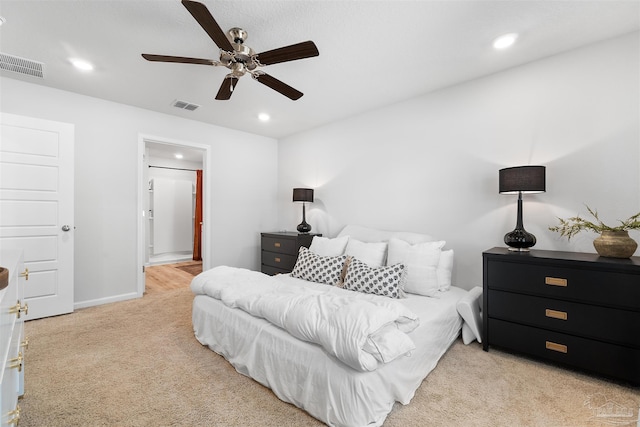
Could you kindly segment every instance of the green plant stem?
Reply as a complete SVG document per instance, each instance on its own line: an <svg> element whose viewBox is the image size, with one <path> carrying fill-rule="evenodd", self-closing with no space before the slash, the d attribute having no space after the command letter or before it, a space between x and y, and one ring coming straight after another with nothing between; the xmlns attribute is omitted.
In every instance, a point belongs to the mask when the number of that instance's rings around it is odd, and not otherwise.
<svg viewBox="0 0 640 427"><path fill-rule="evenodd" d="M565 236L569 240L578 233L585 230L600 233L604 231L626 231L640 229L640 212L623 221L619 219L620 225L614 226L609 226L603 223L598 216L597 211L592 210L588 205L586 207L590 215L594 217L596 221L592 222L580 217L579 215L565 219L559 218L560 224L553 227L549 227L550 231L558 232L561 236Z"/></svg>

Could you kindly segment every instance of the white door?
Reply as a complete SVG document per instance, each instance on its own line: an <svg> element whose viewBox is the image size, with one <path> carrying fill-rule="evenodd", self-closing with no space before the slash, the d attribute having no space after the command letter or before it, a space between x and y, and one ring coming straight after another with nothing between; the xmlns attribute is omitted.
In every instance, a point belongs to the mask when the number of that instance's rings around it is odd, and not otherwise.
<svg viewBox="0 0 640 427"><path fill-rule="evenodd" d="M72 312L74 286L73 277L74 225L74 167L73 163L74 143L74 127L70 124L0 113L0 249L23 249L25 266L28 270L28 280L24 285L25 300L28 306L27 320Z"/></svg>

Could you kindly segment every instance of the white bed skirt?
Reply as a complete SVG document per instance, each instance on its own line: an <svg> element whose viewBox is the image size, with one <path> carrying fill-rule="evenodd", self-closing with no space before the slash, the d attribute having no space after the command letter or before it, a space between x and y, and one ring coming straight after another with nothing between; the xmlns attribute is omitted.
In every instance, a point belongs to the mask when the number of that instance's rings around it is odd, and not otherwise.
<svg viewBox="0 0 640 427"><path fill-rule="evenodd" d="M450 291L441 293L438 299L413 295L400 301L405 304L420 317L420 326L409 335L418 348L409 356L400 358L372 372L358 372L326 353L320 346L301 341L263 319L256 318L239 309L229 308L218 300L204 295L194 297L192 317L195 335L198 341L225 357L239 373L250 377L269 388L282 400L293 404L331 426L381 426L396 401L407 405L423 380L460 333L462 321L456 310L456 303L467 291L452 286ZM306 282L282 275L281 280L294 280L304 287Z"/></svg>

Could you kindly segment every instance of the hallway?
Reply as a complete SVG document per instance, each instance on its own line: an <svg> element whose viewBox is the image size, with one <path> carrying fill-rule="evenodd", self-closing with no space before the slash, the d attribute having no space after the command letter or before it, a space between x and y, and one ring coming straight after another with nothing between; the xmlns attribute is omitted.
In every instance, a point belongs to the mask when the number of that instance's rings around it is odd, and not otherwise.
<svg viewBox="0 0 640 427"><path fill-rule="evenodd" d="M202 261L188 261L172 264L166 264L146 267L145 272L145 295L170 290L182 288L189 286L194 276L202 272Z"/></svg>

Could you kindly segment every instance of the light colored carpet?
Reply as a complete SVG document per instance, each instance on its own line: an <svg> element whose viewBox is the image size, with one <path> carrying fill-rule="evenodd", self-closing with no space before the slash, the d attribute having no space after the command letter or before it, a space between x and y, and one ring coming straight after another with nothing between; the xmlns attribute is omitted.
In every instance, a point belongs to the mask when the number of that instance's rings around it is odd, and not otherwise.
<svg viewBox="0 0 640 427"><path fill-rule="evenodd" d="M144 298L80 310L72 314L27 322L26 332L30 339L26 357L26 394L20 403L22 410L21 426L317 426L322 424L294 406L282 402L268 389L239 374L220 356L199 344L194 338L190 318L192 295L188 288L149 295ZM640 405L640 389L565 370L495 350L485 353L477 343L466 347L458 340L424 382L408 406L396 405L384 425L395 427L420 426L607 426L609 421L621 421L635 427ZM615 406L626 410L627 417L612 417Z"/></svg>

